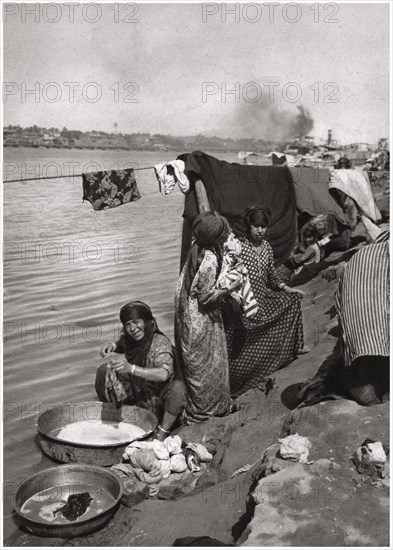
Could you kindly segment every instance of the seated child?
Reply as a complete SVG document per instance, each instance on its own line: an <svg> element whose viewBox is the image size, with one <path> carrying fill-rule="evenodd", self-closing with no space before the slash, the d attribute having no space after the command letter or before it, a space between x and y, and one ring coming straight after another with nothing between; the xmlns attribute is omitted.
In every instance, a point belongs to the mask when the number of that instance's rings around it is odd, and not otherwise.
<svg viewBox="0 0 393 550"><path fill-rule="evenodd" d="M301 241L295 248L291 254L285 265L289 273L288 274L289 280L295 275L297 275L303 268L305 266L320 262L324 254L324 247L330 240L331 234L328 234L321 239L317 226L309 225L304 231L301 237Z"/></svg>

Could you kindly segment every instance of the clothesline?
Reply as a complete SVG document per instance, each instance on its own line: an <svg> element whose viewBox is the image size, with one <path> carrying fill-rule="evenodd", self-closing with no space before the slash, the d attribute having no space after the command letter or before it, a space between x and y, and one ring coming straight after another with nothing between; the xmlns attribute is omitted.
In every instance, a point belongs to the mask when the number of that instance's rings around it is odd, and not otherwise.
<svg viewBox="0 0 393 550"><path fill-rule="evenodd" d="M65 178L83 177L83 174L67 174L69 175L64 175L36 177L20 179L4 180L3 184L4 183L19 182L31 181L44 180L56 179ZM150 166L148 167L136 168L132 168L134 171L143 170L154 169L154 166ZM123 170L130 170L131 168L128 169L126 168Z"/></svg>
<svg viewBox="0 0 393 550"><path fill-rule="evenodd" d="M3 183L24 182L28 181L47 180L54 179L67 178L82 177L83 174L70 174L66 175L49 176L26 178L22 179L18 178L19 179L4 180ZM376 173L380 174L391 173L386 170L376 171L363 170L364 172L371 173ZM150 167L133 168L134 171L137 171L154 169L154 166L148 166ZM296 168L298 167L293 167Z"/></svg>

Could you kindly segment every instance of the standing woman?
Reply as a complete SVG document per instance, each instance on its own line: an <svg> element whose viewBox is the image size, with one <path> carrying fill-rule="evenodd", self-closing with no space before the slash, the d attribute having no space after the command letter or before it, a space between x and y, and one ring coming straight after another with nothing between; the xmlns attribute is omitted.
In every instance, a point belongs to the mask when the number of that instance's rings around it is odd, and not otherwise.
<svg viewBox="0 0 393 550"><path fill-rule="evenodd" d="M259 307L255 316L249 318L231 313L225 315L228 344L230 371L230 384L232 397L237 397L249 389L260 386L264 378L294 360L299 353L307 351L303 346L303 331L301 309L301 298L305 295L302 291L285 285L279 278L274 267L272 247L264 238L270 221L270 209L261 207L252 207L245 212L245 238L242 242L241 256L249 274L250 283Z"/></svg>
<svg viewBox="0 0 393 550"><path fill-rule="evenodd" d="M227 345L220 309L222 298L241 285L241 279L236 280L229 289L218 289L216 285L222 264L223 252L223 245L229 234L230 230L227 220L215 212L205 212L196 217L193 227L194 242L177 285L175 301L175 319L176 345L183 364L183 372L187 393L187 402L184 419L186 423L202 422L213 416L221 416L229 413L231 405Z"/></svg>

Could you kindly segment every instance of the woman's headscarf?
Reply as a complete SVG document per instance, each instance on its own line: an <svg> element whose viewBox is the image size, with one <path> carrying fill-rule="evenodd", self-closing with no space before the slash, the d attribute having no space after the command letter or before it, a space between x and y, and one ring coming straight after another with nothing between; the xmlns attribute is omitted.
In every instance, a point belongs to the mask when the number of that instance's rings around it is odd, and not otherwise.
<svg viewBox="0 0 393 550"><path fill-rule="evenodd" d="M230 228L227 220L216 212L204 212L197 216L192 227L192 231L195 238L195 241L198 245L208 247L218 242L223 236L227 236L230 232Z"/></svg>
<svg viewBox="0 0 393 550"><path fill-rule="evenodd" d="M135 301L125 304L120 311L120 320L123 325L123 330L122 334L124 341L125 356L128 362L143 368L145 367L148 354L155 334L163 334L158 328L156 321L149 306L141 301ZM135 319L142 319L144 322L144 327L145 333L143 339L139 341L134 340L125 329L125 324L129 321ZM146 397L145 380L139 377L133 377L132 383L135 396L138 400L144 401Z"/></svg>
<svg viewBox="0 0 393 550"><path fill-rule="evenodd" d="M150 321L154 319L150 308L147 304L139 301L134 301L126 304L121 308L120 313L120 320L124 326L129 320L138 319L142 319L145 321Z"/></svg>
<svg viewBox="0 0 393 550"><path fill-rule="evenodd" d="M129 362L137 365L143 367L145 366L146 360L155 333L162 334L158 328L150 307L145 303L138 301L134 301L126 304L120 309L120 320L123 325L123 332L125 340L125 351L126 357ZM138 341L134 340L127 332L124 328L126 323L134 319L142 319L144 322L144 326L145 334L142 340Z"/></svg>
<svg viewBox="0 0 393 550"><path fill-rule="evenodd" d="M205 212L198 215L195 220L192 229L193 235L195 240L192 246L184 281L186 291L189 292L195 276L203 260L206 249L212 250L215 254L218 260L219 267L218 274L221 270L223 251L222 244L228 236L230 232L230 228L229 224L225 218L221 216L216 212Z"/></svg>

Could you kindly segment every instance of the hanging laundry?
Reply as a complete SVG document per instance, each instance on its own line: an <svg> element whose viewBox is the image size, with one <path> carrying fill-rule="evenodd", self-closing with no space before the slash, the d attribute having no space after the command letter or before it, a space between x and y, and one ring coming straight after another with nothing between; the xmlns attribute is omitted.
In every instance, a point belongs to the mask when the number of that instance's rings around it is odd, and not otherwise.
<svg viewBox="0 0 393 550"><path fill-rule="evenodd" d="M367 173L365 171L361 171L348 169L343 169L339 170L331 170L330 172L331 180L330 178L329 188L331 189L335 188L341 191L354 200L362 213L363 213L374 222L381 220L381 215L375 203L372 193L370 184Z"/></svg>
<svg viewBox="0 0 393 550"><path fill-rule="evenodd" d="M198 179L202 181L205 187L211 210L215 210L227 219L236 235L242 234L244 230L244 211L252 205L261 204L269 208L272 214L271 221L266 237L273 249L276 266L282 264L287 258L295 245L297 233L295 192L291 173L287 167L267 166L248 166L219 160L200 151L196 151L190 154L184 154L176 159L185 161L185 172L190 181L190 189L185 198L185 206L183 216L186 221L182 243L181 266L183 266L191 246L191 230L192 224L199 212L194 182Z"/></svg>
<svg viewBox="0 0 393 550"><path fill-rule="evenodd" d="M188 192L190 184L188 178L184 173L185 165L184 161L180 160L174 160L167 163L163 162L156 165L154 167L155 172L159 185L160 192L165 196L171 194L178 183L179 188L184 194Z"/></svg>
<svg viewBox="0 0 393 550"><path fill-rule="evenodd" d="M348 225L348 221L342 207L334 199L329 190L330 178L330 174L328 169L315 168L309 167L290 167L289 169L292 175L295 192L297 209L300 214L306 213L313 217L322 214L333 214L336 221L344 225Z"/></svg>
<svg viewBox="0 0 393 550"><path fill-rule="evenodd" d="M83 184L83 200L89 201L95 210L102 210L119 206L126 203L135 201L141 198L136 182L133 168L117 171L113 170L82 174Z"/></svg>

